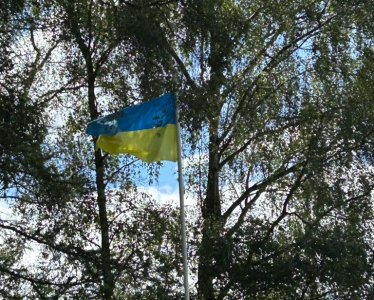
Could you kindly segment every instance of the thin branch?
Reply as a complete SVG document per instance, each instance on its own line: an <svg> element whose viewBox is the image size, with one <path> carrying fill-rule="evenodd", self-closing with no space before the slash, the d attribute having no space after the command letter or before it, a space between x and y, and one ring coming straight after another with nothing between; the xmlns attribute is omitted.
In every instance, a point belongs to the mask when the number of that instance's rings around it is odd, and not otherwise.
<svg viewBox="0 0 374 300"><path fill-rule="evenodd" d="M91 0L90 0L88 16L88 48L91 48L92 38L93 38L92 31L92 16L93 2L95 1Z"/></svg>
<svg viewBox="0 0 374 300"><path fill-rule="evenodd" d="M234 226L231 227L226 234L226 236L232 236L241 225L243 224L244 220L245 217L248 211L259 198L263 192L265 188L261 188L263 189L258 190L254 197L245 205L237 221Z"/></svg>
<svg viewBox="0 0 374 300"><path fill-rule="evenodd" d="M257 83L264 74L270 72L274 67L278 65L280 61L278 59L281 55L304 39L306 40L303 43L303 44L319 30L326 25L337 16L335 14L329 18L324 21L325 22L320 22L317 26L311 29L286 45L279 50L276 55L273 56L268 63L254 80L250 86L253 87L257 85ZM237 120L237 118L245 100L248 96L248 92L245 92L243 96L238 104L238 106L231 119L231 124L234 124ZM256 56L249 64L249 65L243 72L240 79L239 78L238 85L245 76L253 67L257 62L257 60L262 56L262 52L261 55ZM230 130L233 126L228 126L226 131L222 134L221 138L224 139ZM263 49L270 46L272 41L274 44L274 36L261 51L263 52L267 50ZM292 51L288 54L291 55Z"/></svg>
<svg viewBox="0 0 374 300"><path fill-rule="evenodd" d="M90 49L85 43L83 39L79 28L79 24L77 23L77 19L76 19L74 10L72 6L74 2L70 1L66 6L66 10L68 14L68 24L74 36L79 48L81 51L88 67L92 67L92 61Z"/></svg>
<svg viewBox="0 0 374 300"><path fill-rule="evenodd" d="M103 65L107 60L109 56L114 49L119 43L119 41L115 41L106 49L102 55L98 60L95 65L95 69L94 72L95 76L97 75Z"/></svg>
<svg viewBox="0 0 374 300"><path fill-rule="evenodd" d="M83 84L77 86L71 87L67 87L70 83L74 81L74 79L73 79L62 87L58 89L54 90L51 90L44 94L39 97L41 98L45 98L43 97L49 96L49 97L48 98L38 103L42 105L45 104L54 99L58 94L63 93L69 91L73 91L78 90L82 88L87 87L87 85L83 85ZM52 95L50 96L48 95Z"/></svg>
<svg viewBox="0 0 374 300"><path fill-rule="evenodd" d="M31 25L30 28L30 39L34 50L39 54L40 54L40 50L36 45L34 35L34 25Z"/></svg>
<svg viewBox="0 0 374 300"><path fill-rule="evenodd" d="M92 262L97 263L98 258L94 255L97 251L86 251L81 248L72 246L65 246L61 244L55 244L52 240L51 242L44 240L42 236L35 235L29 234L16 227L4 224L4 222L0 220L0 228L10 230L19 235L26 238L26 239L34 241L40 244L48 246L61 252L74 257L80 257Z"/></svg>
<svg viewBox="0 0 374 300"><path fill-rule="evenodd" d="M175 61L178 65L191 88L195 89L196 91L197 87L197 86L193 79L191 77L186 67L183 62L172 47L167 41L165 41L166 45L166 49L171 56L173 57Z"/></svg>
<svg viewBox="0 0 374 300"><path fill-rule="evenodd" d="M267 232L266 235L265 239L268 239L274 230L277 225L288 215L287 208L288 204L292 198L297 189L300 187L303 177L305 173L306 167L307 164L305 163L300 173L289 192L283 204L283 207L281 215L279 216L271 226Z"/></svg>
<svg viewBox="0 0 374 300"><path fill-rule="evenodd" d="M107 184L109 184L116 174L117 174L125 168L130 166L136 162L140 160L137 159L134 159L134 160L127 164L122 166L115 171L111 174L109 175L107 180L105 184L104 184L106 188Z"/></svg>
<svg viewBox="0 0 374 300"><path fill-rule="evenodd" d="M61 283L53 282L46 280L42 280L33 278L22 274L17 270L8 269L0 265L0 272L2 272L11 276L13 276L17 278L25 280L33 284L38 284L47 285L58 286L63 287L68 286L72 287L75 286L93 282L94 281L86 281L76 282L70 283L71 280L66 283Z"/></svg>
<svg viewBox="0 0 374 300"><path fill-rule="evenodd" d="M254 136L250 139L245 142L242 146L235 151L229 155L222 161L219 164L219 169L222 169L225 164L234 159L237 155L241 153L256 139L260 137L264 136L268 134L273 134L277 132L280 132L293 126L299 125L296 123L293 124L291 123L281 127L274 130L262 131L259 132Z"/></svg>
<svg viewBox="0 0 374 300"><path fill-rule="evenodd" d="M284 167L279 168L274 174L270 176L265 180L260 183L257 183L253 185L245 191L243 193L227 210L223 215L223 218L226 220L235 209L237 207L249 196L252 192L260 190L264 190L269 184L273 183L284 176L285 176L297 170L299 166L299 165L296 164L291 167L287 169L284 169Z"/></svg>

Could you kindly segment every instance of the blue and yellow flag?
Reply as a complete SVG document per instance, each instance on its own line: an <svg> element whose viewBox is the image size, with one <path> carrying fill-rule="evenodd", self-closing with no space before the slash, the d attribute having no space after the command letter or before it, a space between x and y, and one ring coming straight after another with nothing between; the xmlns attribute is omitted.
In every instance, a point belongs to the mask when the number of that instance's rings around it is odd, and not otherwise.
<svg viewBox="0 0 374 300"><path fill-rule="evenodd" d="M175 105L174 97L169 93L164 95L150 100L141 104L128 107L118 112L96 120L88 124L86 132L91 135L97 136L96 149L100 148L111 154L128 153L133 155L146 162L150 162L166 160L173 161L177 161L177 151Z"/></svg>

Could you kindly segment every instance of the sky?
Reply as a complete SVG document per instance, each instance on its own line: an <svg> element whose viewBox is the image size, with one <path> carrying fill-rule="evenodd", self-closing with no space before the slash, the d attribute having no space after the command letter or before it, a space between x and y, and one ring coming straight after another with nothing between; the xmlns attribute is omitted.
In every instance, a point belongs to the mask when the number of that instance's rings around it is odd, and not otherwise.
<svg viewBox="0 0 374 300"><path fill-rule="evenodd" d="M157 187L161 187L169 185L172 189L174 189L178 188L178 179L177 166L177 162L172 162L166 161L162 163L164 164L163 165L160 170L160 176L158 182L159 183L152 184L152 186Z"/></svg>
<svg viewBox="0 0 374 300"><path fill-rule="evenodd" d="M138 186L141 190L146 191L153 196L153 199L158 201L161 203L166 203L172 200L179 207L180 200L179 195L178 167L177 162L164 161L162 166L160 170L158 181L151 184L147 185ZM184 198L185 205L194 205L196 204L194 199L186 194Z"/></svg>

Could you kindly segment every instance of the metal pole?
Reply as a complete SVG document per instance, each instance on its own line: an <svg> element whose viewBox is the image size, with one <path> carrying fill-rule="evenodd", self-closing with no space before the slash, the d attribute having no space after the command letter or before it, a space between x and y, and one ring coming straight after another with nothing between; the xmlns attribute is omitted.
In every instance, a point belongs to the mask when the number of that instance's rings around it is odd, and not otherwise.
<svg viewBox="0 0 374 300"><path fill-rule="evenodd" d="M186 232L185 223L184 200L184 193L183 174L182 170L181 145L180 127L179 120L179 116L178 107L176 103L175 107L176 113L176 120L177 140L178 162L179 187L180 203L180 218L181 224L182 246L183 263L184 277L185 300L189 300L189 293L188 274L187 253Z"/></svg>

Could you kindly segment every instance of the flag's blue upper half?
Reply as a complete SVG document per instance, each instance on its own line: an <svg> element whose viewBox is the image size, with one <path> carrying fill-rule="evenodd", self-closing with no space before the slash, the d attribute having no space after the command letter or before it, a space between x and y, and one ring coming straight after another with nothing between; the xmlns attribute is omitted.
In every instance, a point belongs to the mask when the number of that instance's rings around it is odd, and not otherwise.
<svg viewBox="0 0 374 300"><path fill-rule="evenodd" d="M122 153L127 153L132 154L141 159L148 162L166 160L177 161L176 136L175 103L174 97L170 94L165 95L155 98L141 104L125 108L121 111L96 120L88 124L86 133L99 137L96 143L96 148L100 148L111 154Z"/></svg>
<svg viewBox="0 0 374 300"><path fill-rule="evenodd" d="M175 104L174 97L169 93L140 104L128 107L118 112L96 120L88 124L86 133L91 135L98 136L102 134L113 135L119 132L134 131L139 130L150 129L158 127L163 127L168 124L175 124Z"/></svg>

